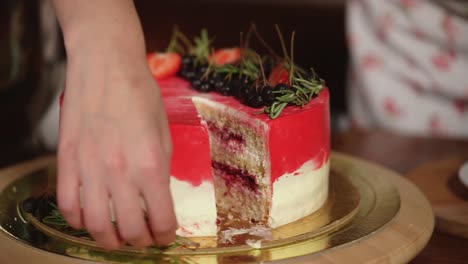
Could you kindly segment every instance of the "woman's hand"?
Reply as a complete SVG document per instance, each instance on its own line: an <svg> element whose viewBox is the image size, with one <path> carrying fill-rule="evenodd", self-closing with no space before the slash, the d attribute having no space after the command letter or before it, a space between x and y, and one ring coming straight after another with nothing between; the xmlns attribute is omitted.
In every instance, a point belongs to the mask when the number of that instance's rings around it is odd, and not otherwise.
<svg viewBox="0 0 468 264"><path fill-rule="evenodd" d="M115 249L125 242L141 247L155 243L161 245L173 242L177 225L169 186L172 146L165 109L157 86L147 66L143 39L132 1L126 0L77 1L71 0L55 0L55 4L64 33L68 59L66 90L61 113L58 159L58 188L57 192L59 208L69 223L75 228L86 228L99 244L109 249ZM109 206L112 202L118 229L114 228ZM142 199L147 209L148 222L141 204Z"/></svg>
<svg viewBox="0 0 468 264"><path fill-rule="evenodd" d="M132 58L108 59L102 63L102 57L85 54L75 61L71 60L68 66L66 91L61 114L60 136L58 156L59 160L58 197L60 209L71 225L76 228L85 227L97 242L109 248L117 248L119 244L119 237L137 246L147 246L153 243L153 235L156 242L163 244L173 242L176 225L169 185L170 160L172 148L169 130L165 112L158 88L146 66ZM113 203L119 234L114 231L109 210L109 201ZM143 211L140 205L140 197L144 198L148 212L150 228L146 225ZM82 189L82 213L80 209L80 185Z"/></svg>

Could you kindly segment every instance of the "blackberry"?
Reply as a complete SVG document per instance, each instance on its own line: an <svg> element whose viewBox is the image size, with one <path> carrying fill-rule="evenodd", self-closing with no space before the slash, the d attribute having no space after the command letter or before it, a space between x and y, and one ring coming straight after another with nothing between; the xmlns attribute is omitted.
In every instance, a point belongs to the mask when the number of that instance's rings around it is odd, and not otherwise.
<svg viewBox="0 0 468 264"><path fill-rule="evenodd" d="M232 94L231 86L223 83L225 82L219 82L215 84L215 90L222 95L227 96L233 95Z"/></svg>
<svg viewBox="0 0 468 264"><path fill-rule="evenodd" d="M210 78L209 82L213 87L215 91L222 95L227 96L231 95L231 88L229 84L225 83L221 77L220 76L216 76L211 78Z"/></svg>
<svg viewBox="0 0 468 264"><path fill-rule="evenodd" d="M230 86L226 85L225 85L221 86L222 87L216 89L216 91L222 95L227 96L233 95L232 94L232 93L230 89Z"/></svg>
<svg viewBox="0 0 468 264"><path fill-rule="evenodd" d="M276 85L274 90L276 91L289 90L290 88L290 86L286 84L282 83L280 83Z"/></svg>
<svg viewBox="0 0 468 264"><path fill-rule="evenodd" d="M201 92L210 92L212 89L212 85L208 82L210 81L205 80L203 82L202 80L200 86L197 90Z"/></svg>
<svg viewBox="0 0 468 264"><path fill-rule="evenodd" d="M187 70L185 69L181 69L177 74L178 76L184 79L186 79Z"/></svg>
<svg viewBox="0 0 468 264"><path fill-rule="evenodd" d="M201 86L202 82L200 79L195 79L191 81L191 83L192 87L196 90L199 90Z"/></svg>
<svg viewBox="0 0 468 264"><path fill-rule="evenodd" d="M245 104L248 99L249 96L251 91L250 86L248 84L244 84L239 88L236 99L237 98L240 102Z"/></svg>
<svg viewBox="0 0 468 264"><path fill-rule="evenodd" d="M210 86L211 84L214 88L215 86L218 81L222 81L220 77L215 75L211 75L208 79L208 81L210 84Z"/></svg>
<svg viewBox="0 0 468 264"><path fill-rule="evenodd" d="M241 99L239 90L240 91L242 86L244 86L244 84L240 81L242 80L236 79L232 79L231 82L230 82L226 85L230 87L229 88L231 95L234 95L236 99L240 100Z"/></svg>
<svg viewBox="0 0 468 264"><path fill-rule="evenodd" d="M198 74L199 72L202 76L208 69L208 65L204 64L203 64L199 66L198 69Z"/></svg>
<svg viewBox="0 0 468 264"><path fill-rule="evenodd" d="M256 92L253 93L247 96L247 98L245 102L246 105L255 108L260 108L264 106L265 106L265 101L260 93Z"/></svg>
<svg viewBox="0 0 468 264"><path fill-rule="evenodd" d="M270 105L274 102L276 95L277 94L273 93L273 89L271 86L267 85L262 88L260 92L263 99L266 105Z"/></svg>
<svg viewBox="0 0 468 264"><path fill-rule="evenodd" d="M182 61L181 61L183 70L184 69L192 69L194 65L195 60L195 56L191 55L186 55L182 57Z"/></svg>
<svg viewBox="0 0 468 264"><path fill-rule="evenodd" d="M249 80L249 78L247 77L243 77L245 78L241 78L241 82L242 80L244 84L250 84L254 81Z"/></svg>
<svg viewBox="0 0 468 264"><path fill-rule="evenodd" d="M185 79L192 81L196 79L199 79L199 77L195 71L191 70L187 71L186 74Z"/></svg>

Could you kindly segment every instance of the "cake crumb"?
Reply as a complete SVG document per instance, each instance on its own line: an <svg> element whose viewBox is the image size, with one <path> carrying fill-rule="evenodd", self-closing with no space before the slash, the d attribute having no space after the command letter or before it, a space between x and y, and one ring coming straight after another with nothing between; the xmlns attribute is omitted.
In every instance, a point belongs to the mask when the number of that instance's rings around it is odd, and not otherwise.
<svg viewBox="0 0 468 264"><path fill-rule="evenodd" d="M255 249L259 249L261 248L262 242L263 241L259 240L248 239L247 241L246 239L246 244Z"/></svg>
<svg viewBox="0 0 468 264"><path fill-rule="evenodd" d="M221 237L221 242L224 243L233 243L234 241L234 236L240 235L242 234L246 234L251 230L247 229L238 229L230 227L228 230L225 230L221 232L222 236Z"/></svg>
<svg viewBox="0 0 468 264"><path fill-rule="evenodd" d="M271 240L272 238L272 229L268 227L261 225L257 225L255 226L254 226L250 229L249 234L252 235L256 236L261 237L266 240Z"/></svg>
<svg viewBox="0 0 468 264"><path fill-rule="evenodd" d="M221 231L221 235L220 242L223 243L235 243L235 237L241 235L248 235L260 238L261 239L248 239L245 241L250 247L251 245L247 243L251 243L253 245L261 245L261 240L272 240L272 229L268 227L261 225L256 225L249 228L234 228L230 227L227 230Z"/></svg>

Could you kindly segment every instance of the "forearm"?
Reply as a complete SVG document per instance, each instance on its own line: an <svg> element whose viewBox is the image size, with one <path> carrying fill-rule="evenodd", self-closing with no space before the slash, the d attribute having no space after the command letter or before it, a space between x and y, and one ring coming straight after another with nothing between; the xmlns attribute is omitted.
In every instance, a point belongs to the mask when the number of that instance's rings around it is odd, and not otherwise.
<svg viewBox="0 0 468 264"><path fill-rule="evenodd" d="M116 50L122 50L132 54L132 56L145 56L145 47L143 34L137 13L134 4L132 0L98 0L94 1L68 0L52 0L62 29L64 34L65 45L69 59L82 51L91 52L102 55Z"/></svg>

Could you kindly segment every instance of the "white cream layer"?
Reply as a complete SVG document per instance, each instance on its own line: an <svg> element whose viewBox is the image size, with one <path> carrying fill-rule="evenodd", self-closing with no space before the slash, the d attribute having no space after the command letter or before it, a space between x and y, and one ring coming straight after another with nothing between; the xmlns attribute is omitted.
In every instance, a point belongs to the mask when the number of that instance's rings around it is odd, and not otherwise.
<svg viewBox="0 0 468 264"><path fill-rule="evenodd" d="M268 226L274 228L290 223L306 216L319 209L325 202L328 196L328 187L329 161L323 164L321 168L317 169L314 161L308 161L300 168L294 172L283 175L273 184L273 193ZM215 193L213 182L206 181L198 186L194 186L188 182L178 180L178 179L171 175L171 188L177 220L180 227L177 231L177 234L186 237L217 236L217 227L216 223L217 217ZM111 202L110 207L113 222L115 219ZM143 200L142 207L145 208Z"/></svg>
<svg viewBox="0 0 468 264"><path fill-rule="evenodd" d="M319 169L314 169L317 167L314 161L312 160L305 163L295 172L284 175L274 182L272 193L272 202L268 224L270 227L275 228L289 223L295 221L308 215L319 209L325 202L328 196L329 161L327 160Z"/></svg>
<svg viewBox="0 0 468 264"><path fill-rule="evenodd" d="M214 187L212 182L206 181L198 186L192 186L189 182L181 181L172 176L171 179L171 190L174 202L176 216L180 227L177 231L178 235L189 237L208 236L216 236L217 232L217 227L216 222L217 218Z"/></svg>

